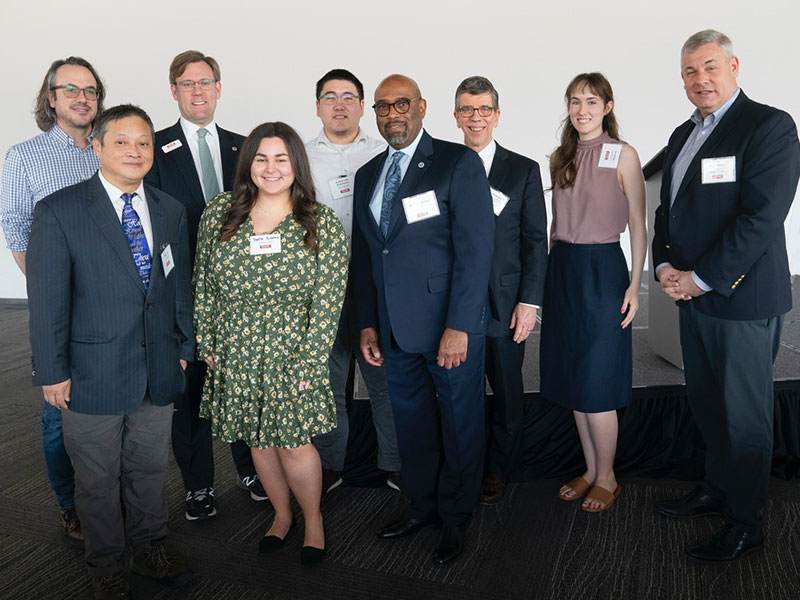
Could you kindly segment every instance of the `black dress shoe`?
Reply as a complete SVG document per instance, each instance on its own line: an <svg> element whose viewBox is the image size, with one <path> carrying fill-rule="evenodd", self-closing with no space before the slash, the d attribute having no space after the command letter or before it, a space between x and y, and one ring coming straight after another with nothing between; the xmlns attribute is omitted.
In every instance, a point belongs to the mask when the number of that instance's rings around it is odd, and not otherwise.
<svg viewBox="0 0 800 600"><path fill-rule="evenodd" d="M717 563L733 561L763 546L763 532L752 533L741 530L730 524L726 524L713 535L709 541L687 549L687 554L696 561L706 563Z"/></svg>
<svg viewBox="0 0 800 600"><path fill-rule="evenodd" d="M385 539L394 539L410 535L415 533L427 526L437 524L438 520L434 518L424 519L419 519L407 517L403 517L390 523L378 531L378 537Z"/></svg>
<svg viewBox="0 0 800 600"><path fill-rule="evenodd" d="M461 553L463 549L463 543L465 528L443 525L440 535L433 553L433 559L435 563L442 565L458 557Z"/></svg>
<svg viewBox="0 0 800 600"><path fill-rule="evenodd" d="M691 517L713 515L718 515L722 514L725 508L724 502L716 496L712 494L706 486L699 485L686 496L677 500L665 501L656 503L656 509L660 514L671 517Z"/></svg>
<svg viewBox="0 0 800 600"><path fill-rule="evenodd" d="M259 553L266 554L272 553L278 550L283 546L285 541L295 528L296 522L293 516L290 526L284 538L273 535L264 535L259 542Z"/></svg>
<svg viewBox="0 0 800 600"><path fill-rule="evenodd" d="M314 565L322 561L325 555L328 545L327 537L326 535L325 544L325 548L318 548L311 546L303 546L300 555L300 563L307 566ZM324 524L323 527L323 535L325 535L324 530Z"/></svg>

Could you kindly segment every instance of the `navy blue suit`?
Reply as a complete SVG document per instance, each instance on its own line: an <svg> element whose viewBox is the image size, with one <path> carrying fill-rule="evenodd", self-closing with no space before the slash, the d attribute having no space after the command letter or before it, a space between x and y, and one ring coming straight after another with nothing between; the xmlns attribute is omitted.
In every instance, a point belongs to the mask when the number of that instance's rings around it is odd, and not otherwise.
<svg viewBox="0 0 800 600"><path fill-rule="evenodd" d="M794 198L800 173L800 150L795 123L786 112L753 102L742 91L691 162L671 207L672 166L695 125L691 120L679 126L671 136L666 153L660 205L657 210L652 248L655 266L669 261L677 270L694 270L713 290L687 302L680 302L681 341L690 407L707 444L706 480L713 494L726 503L725 520L745 531L761 530L760 510L765 500L772 453L773 415L772 367L778 348L783 314L791 308L790 275L783 224ZM702 184L702 159L735 157L735 181Z"/></svg>
<svg viewBox="0 0 800 600"><path fill-rule="evenodd" d="M176 412L173 419L173 450L187 490L194 491L213 486L214 474L212 439L209 421L199 418L199 408L206 371L206 366L201 357L197 357L201 360L191 362L186 371L187 381L186 391L176 403ZM168 193L184 205L187 216L191 261L193 265L200 219L206 204L200 179L180 121L171 126L155 133L154 164L145 178L146 182ZM228 131L217 126L222 167L221 191L232 190L239 150L244 139L241 135ZM230 445L238 473L243 477L252 477L255 473L249 449L243 441ZM182 145L166 152L164 147L177 139Z"/></svg>
<svg viewBox="0 0 800 600"><path fill-rule="evenodd" d="M518 455L524 413L522 369L526 342L517 344L513 339L513 330L509 328L514 308L520 303L542 306L548 251L547 218L539 165L531 159L507 150L497 144L488 178L491 187L510 197L500 214L495 217L495 241L489 285L489 299L491 312L486 341L486 372L493 394L487 413L489 437L488 446L487 471L506 480Z"/></svg>
<svg viewBox="0 0 800 600"><path fill-rule="evenodd" d="M386 239L381 233L369 206L388 152L384 152L365 164L356 174L354 196L353 268L359 328L378 328L386 360L387 380L396 423L405 491L411 502L408 516L422 519L440 517L447 525L465 526L477 502L480 484L483 437L483 362L484 340L488 319L488 284L494 240L494 220L488 182L478 154L463 146L434 139L424 131L396 196ZM438 348L445 327L468 333L467 361L449 371L435 365ZM434 191L441 215L410 224L406 221L402 198L430 191ZM440 467L443 450L445 463Z"/></svg>
<svg viewBox="0 0 800 600"><path fill-rule="evenodd" d="M172 402L183 392L184 376L178 360L192 360L193 354L192 306L185 210L176 200L146 185L145 190L153 231L152 268L148 290L144 288L117 214L97 173L92 178L60 190L36 204L27 261L31 343L34 362L33 385L49 385L72 379L70 411L96 415L123 415L136 410L148 393L154 405L161 406ZM160 253L169 243L176 265L165 279Z"/></svg>

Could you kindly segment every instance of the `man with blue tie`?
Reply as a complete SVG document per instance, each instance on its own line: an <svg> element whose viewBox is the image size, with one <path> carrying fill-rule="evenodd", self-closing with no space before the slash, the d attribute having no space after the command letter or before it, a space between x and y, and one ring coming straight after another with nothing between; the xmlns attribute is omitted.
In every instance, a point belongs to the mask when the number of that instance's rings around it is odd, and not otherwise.
<svg viewBox="0 0 800 600"><path fill-rule="evenodd" d="M26 260L31 340L34 363L33 384L42 386L45 401L61 410L65 445L75 471L75 503L85 537L85 555L96 598L128 598L128 586L122 561L127 542L133 548L130 570L168 585L180 585L192 576L188 565L165 549L168 513L163 491L169 465L169 442L174 400L183 392L185 364L193 357L189 260L185 209L175 199L141 182L152 164L153 126L145 111L129 104L106 109L97 119L93 146L101 168L91 179L65 188L37 202ZM125 502L126 518L121 513L120 488Z"/></svg>
<svg viewBox="0 0 800 600"><path fill-rule="evenodd" d="M214 119L217 102L221 96L220 67L215 59L195 50L179 53L170 64L169 73L170 88L181 115L177 123L155 133L154 163L144 181L169 194L182 203L186 209L191 260L193 264L200 218L208 200L223 191L231 190L237 160L243 137L218 126ZM205 362L192 360L186 370L187 384L185 393L176 401L172 437L173 451L183 479L186 492L184 517L191 521L206 519L218 513L214 504L214 464L210 421L199 418L199 406L207 367ZM268 499L257 477L249 449L242 440L231 445L231 452L238 472L237 485L248 491L253 500L262 501Z"/></svg>
<svg viewBox="0 0 800 600"><path fill-rule="evenodd" d="M687 554L696 561L715 563L731 561L763 546L762 508L766 500L773 445L773 363L779 347L783 316L791 307L791 288L784 225L800 178L800 149L795 123L788 113L750 100L737 85L739 63L729 38L716 30L705 30L690 36L681 50L681 74L688 99L697 107L690 119L674 130L666 150L660 205L656 213L652 260L663 291L679 303L680 334L689 407L707 445L705 483L683 498L658 503L657 510L668 518L722 514L724 525L710 539L687 548Z"/></svg>
<svg viewBox="0 0 800 600"><path fill-rule="evenodd" d="M363 166L356 174L354 200L353 265L361 350L368 364L385 364L400 453L404 491L411 502L405 515L387 525L377 534L386 540L403 537L435 523L443 525L432 558L438 564L445 564L461 554L465 530L478 500L482 472L484 373L484 340L488 319L488 285L494 241L494 221L488 181L478 154L464 146L434 139L421 128L427 105L416 83L404 75L390 75L376 88L374 106L379 130L390 147Z"/></svg>

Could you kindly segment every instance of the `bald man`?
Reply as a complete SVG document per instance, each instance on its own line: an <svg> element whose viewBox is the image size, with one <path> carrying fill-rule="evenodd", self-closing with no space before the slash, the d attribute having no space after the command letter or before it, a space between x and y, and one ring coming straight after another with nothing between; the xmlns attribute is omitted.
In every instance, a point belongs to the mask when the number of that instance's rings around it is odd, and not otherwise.
<svg viewBox="0 0 800 600"><path fill-rule="evenodd" d="M494 241L494 221L490 189L480 157L468 147L432 138L422 127L427 104L414 80L401 75L390 75L376 88L374 106L378 129L390 147L360 168L355 177L354 204L353 266L362 350L365 360L375 366L385 363L400 452L404 490L410 501L408 512L379 531L380 538L392 539L410 535L429 525L443 525L432 558L438 565L447 563L461 554L465 530L478 500L482 473L484 340L488 319L488 284Z"/></svg>

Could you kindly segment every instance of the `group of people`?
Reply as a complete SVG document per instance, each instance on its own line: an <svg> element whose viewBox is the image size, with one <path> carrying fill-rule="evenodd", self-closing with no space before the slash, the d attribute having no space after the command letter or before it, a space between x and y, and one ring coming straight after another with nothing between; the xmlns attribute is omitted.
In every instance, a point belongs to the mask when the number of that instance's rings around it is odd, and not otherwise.
<svg viewBox="0 0 800 600"><path fill-rule="evenodd" d="M47 468L68 536L83 543L96 598L128 598L122 555L127 543L132 547L131 571L176 586L192 577L189 565L165 546L167 511L164 495L170 437L186 490L185 517L191 521L215 516L212 434L231 444L240 487L274 507L274 519L258 545L263 554L279 550L298 524L290 503L293 495L303 514L302 564L317 564L328 548L320 498L341 483L347 443L347 384L355 360L367 385L386 483L406 496L409 506L377 532L385 540L409 536L430 525L441 528L431 559L444 565L462 554L466 529L477 504L499 502L522 449L524 348L541 308L541 396L573 411L587 469L558 489L558 496L594 513L610 509L622 491L614 472L618 410L632 401L632 330L646 252L644 183L637 153L619 137L611 85L601 73L579 74L567 85L561 143L550 156L553 218L549 234L539 164L501 146L492 138L500 117L498 92L486 77L468 77L456 88L453 114L464 144L436 140L422 127L428 104L415 80L390 74L375 88L373 108L382 141L369 138L359 126L366 104L363 84L349 70L332 69L315 86L321 133L307 143L281 121L261 124L246 137L224 130L213 121L221 90L219 64L200 52L186 51L173 59L168 78L181 115L178 123L156 133L148 114L132 104L103 109L104 85L88 61L73 57L52 64L38 96L35 115L43 134L8 149L2 179L3 229L15 259L27 277L34 384L43 387L42 439ZM763 545L761 519L772 448L772 365L791 296L783 226L800 176L800 148L790 115L748 99L736 84L739 65L727 36L709 29L688 38L681 51L681 78L696 112L669 139L652 252L662 290L678 302L689 401L707 444L706 482L685 498L656 506L667 517L724 514L725 524L713 537L686 550L697 561L730 561ZM630 273L618 239L630 229Z"/></svg>

